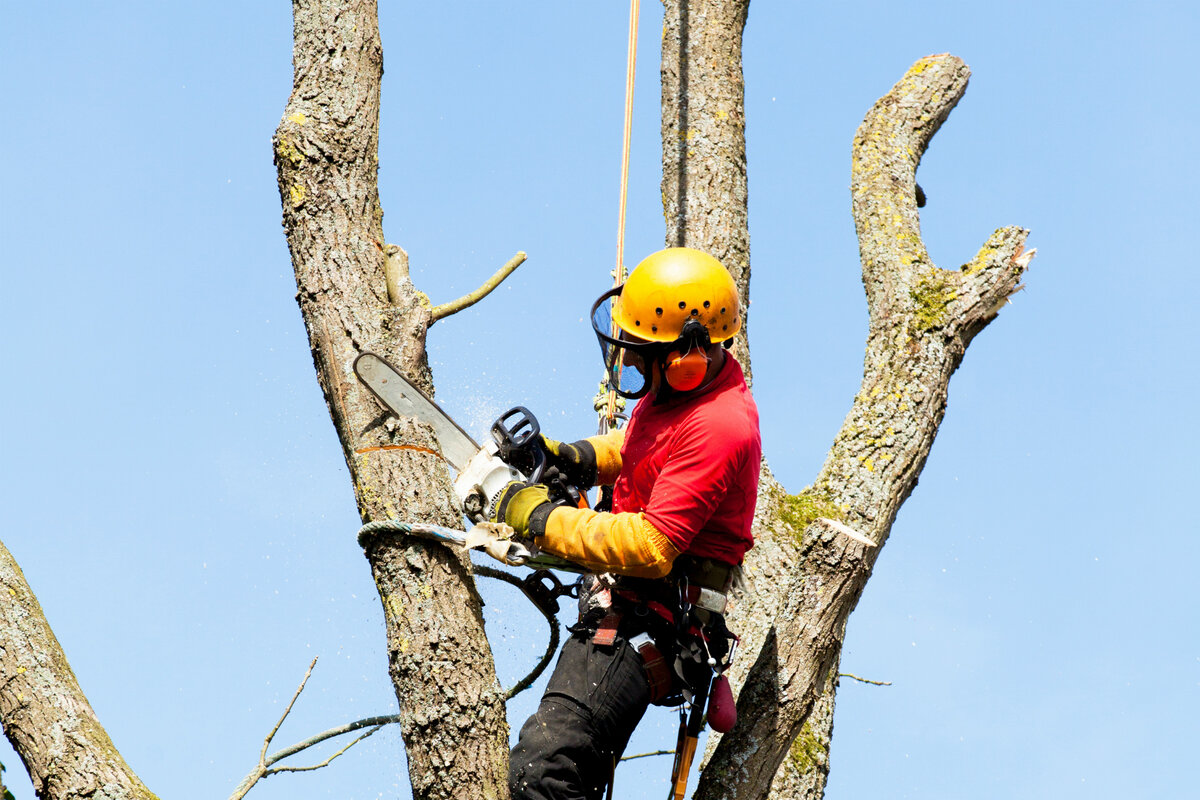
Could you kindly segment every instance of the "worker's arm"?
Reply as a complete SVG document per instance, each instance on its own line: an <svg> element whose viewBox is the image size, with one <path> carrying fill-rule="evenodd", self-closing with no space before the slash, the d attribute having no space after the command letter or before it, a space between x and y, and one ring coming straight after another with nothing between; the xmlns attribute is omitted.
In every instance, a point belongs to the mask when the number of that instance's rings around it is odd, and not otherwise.
<svg viewBox="0 0 1200 800"><path fill-rule="evenodd" d="M529 532L540 549L598 572L609 572L643 578L658 578L668 575L680 551L640 513L605 513L565 506L541 506L532 512L529 523Z"/></svg>
<svg viewBox="0 0 1200 800"><path fill-rule="evenodd" d="M613 429L606 434L590 437L583 440L593 448L596 467L597 471L595 485L612 485L616 480L622 466L621 448L624 441L625 429Z"/></svg>

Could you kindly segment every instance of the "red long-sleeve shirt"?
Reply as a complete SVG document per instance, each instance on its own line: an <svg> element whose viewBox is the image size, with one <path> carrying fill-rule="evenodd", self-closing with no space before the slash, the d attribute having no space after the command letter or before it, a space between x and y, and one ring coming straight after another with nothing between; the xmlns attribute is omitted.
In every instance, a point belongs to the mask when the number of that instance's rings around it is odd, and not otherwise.
<svg viewBox="0 0 1200 800"><path fill-rule="evenodd" d="M614 486L613 512L640 512L683 554L714 559L737 565L753 544L751 530L760 471L761 447L758 413L739 363L727 353L724 366L708 387L656 404L653 395L639 401L626 425L621 450L621 469Z"/></svg>

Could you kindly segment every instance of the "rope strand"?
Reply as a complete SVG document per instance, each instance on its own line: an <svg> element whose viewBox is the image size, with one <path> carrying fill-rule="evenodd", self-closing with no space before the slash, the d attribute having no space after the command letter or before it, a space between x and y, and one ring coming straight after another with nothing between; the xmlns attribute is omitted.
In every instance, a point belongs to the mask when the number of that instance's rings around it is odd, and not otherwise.
<svg viewBox="0 0 1200 800"><path fill-rule="evenodd" d="M631 0L627 49L626 87L623 126L623 135L617 241L616 264L613 272L614 286L619 286L625 281L624 250L629 165L631 146L633 103L636 66L638 27L640 12L640 0ZM618 397L614 386L609 384L600 423L600 433L615 427ZM614 322L611 334L615 337L619 334ZM619 363L615 368L618 379L622 367ZM609 371L606 371L605 381L609 381Z"/></svg>

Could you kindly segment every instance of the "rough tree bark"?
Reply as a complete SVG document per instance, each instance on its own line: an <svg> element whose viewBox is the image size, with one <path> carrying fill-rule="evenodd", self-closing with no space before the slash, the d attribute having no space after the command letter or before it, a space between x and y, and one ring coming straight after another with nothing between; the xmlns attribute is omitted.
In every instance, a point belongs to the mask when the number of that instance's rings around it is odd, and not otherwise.
<svg viewBox="0 0 1200 800"><path fill-rule="evenodd" d="M432 395L433 384L425 353L426 330L431 320L429 300L409 282L403 251L385 243L377 188L378 116L383 57L374 0L294 0L294 86L273 142L285 227L299 291L298 295L320 383L343 448L363 521L398 518L457 527L459 519L448 473L432 431L414 421L390 418L354 377L350 365L361 350L380 352ZM378 534L363 543L385 611L390 675L395 687L414 798L495 798L507 796L507 727L503 697L483 628L480 600L474 588L469 560L446 549L394 534Z"/></svg>
<svg viewBox="0 0 1200 800"><path fill-rule="evenodd" d="M668 246L691 246L714 254L735 275L742 299L743 319L748 321L750 271L742 41L750 0L665 0L662 45L662 133L663 165L662 194ZM766 588L786 585L797 567L799 547L792 530L779 522L779 502L761 503L754 530L756 545L746 556L745 568L759 590L743 598L730 614L730 624L746 644L730 675L736 687L741 685L753 655L765 641L778 608L780 594ZM831 736L836 666L830 671L831 683L792 757L782 762L773 798L820 798L828 769L827 751ZM786 494L764 464L759 493L766 499L782 498ZM748 325L744 324L733 349L751 379ZM710 736L705 758L710 756L720 736Z"/></svg>
<svg viewBox="0 0 1200 800"><path fill-rule="evenodd" d="M966 90L969 70L958 58L942 54L922 59L872 108L854 138L852 200L870 319L862 388L813 486L789 496L764 467L755 546L746 565L761 587L742 602L732 621L752 654L735 671L740 724L712 747L696 798L818 798L823 792L837 665L847 617L860 596L899 508L914 488L945 411L949 380L972 338L992 320L1018 285L1034 251L1023 251L1027 230L999 228L970 262L954 272L934 267L920 237L914 174L927 144ZM285 225L317 373L342 444L363 521L398 517L454 525L460 519L437 441L427 427L387 416L353 378L349 365L360 350L381 352L432 393L424 342L431 317L429 300L409 282L404 251L384 242L377 188L378 109L382 56L374 1L295 0L294 88L273 143ZM414 798L506 797L507 723L468 561L441 547L382 533L363 542L386 614L390 674L399 700ZM749 265L741 44L748 0L666 0L663 52L664 205L669 242L712 251L732 269L748 302ZM86 701L20 569L0 545L0 583L9 594L0 605L0 719L42 798L153 798L120 757ZM734 350L749 365L744 330Z"/></svg>
<svg viewBox="0 0 1200 800"><path fill-rule="evenodd" d="M852 159L852 202L870 318L862 387L814 485L795 496L766 494L761 512L800 537L799 557L765 643L744 682L737 704L745 719L716 746L696 793L697 798L762 798L789 751L806 745L802 733L816 701L831 682L847 618L859 598L900 506L914 488L945 412L949 381L972 338L988 324L1015 291L1034 251L1024 252L1027 231L1013 227L997 229L972 260L956 272L934 267L921 239L915 193L915 172L928 143L965 91L970 70L950 54L923 58L871 109L855 136Z"/></svg>
<svg viewBox="0 0 1200 800"><path fill-rule="evenodd" d="M83 694L63 652L19 566L4 545L0 543L0 715L5 733L24 763L38 797L47 800L151 800L155 798L121 757Z"/></svg>

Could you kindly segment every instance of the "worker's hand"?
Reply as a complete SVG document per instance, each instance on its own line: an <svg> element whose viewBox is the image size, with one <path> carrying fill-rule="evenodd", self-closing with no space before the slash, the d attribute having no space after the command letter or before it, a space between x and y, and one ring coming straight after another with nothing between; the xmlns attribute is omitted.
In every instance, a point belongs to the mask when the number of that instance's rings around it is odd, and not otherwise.
<svg viewBox="0 0 1200 800"><path fill-rule="evenodd" d="M542 510L547 513L553 505L549 496L549 487L542 484L532 484L520 481L513 481L506 485L499 494L491 512L490 521L507 524L520 536L527 537L542 531L530 532L531 515L543 505L548 507Z"/></svg>
<svg viewBox="0 0 1200 800"><path fill-rule="evenodd" d="M547 454L548 466L557 468L570 484L581 490L586 490L595 485L597 476L597 461L595 447L585 439L572 443L560 442L541 435L542 444Z"/></svg>

